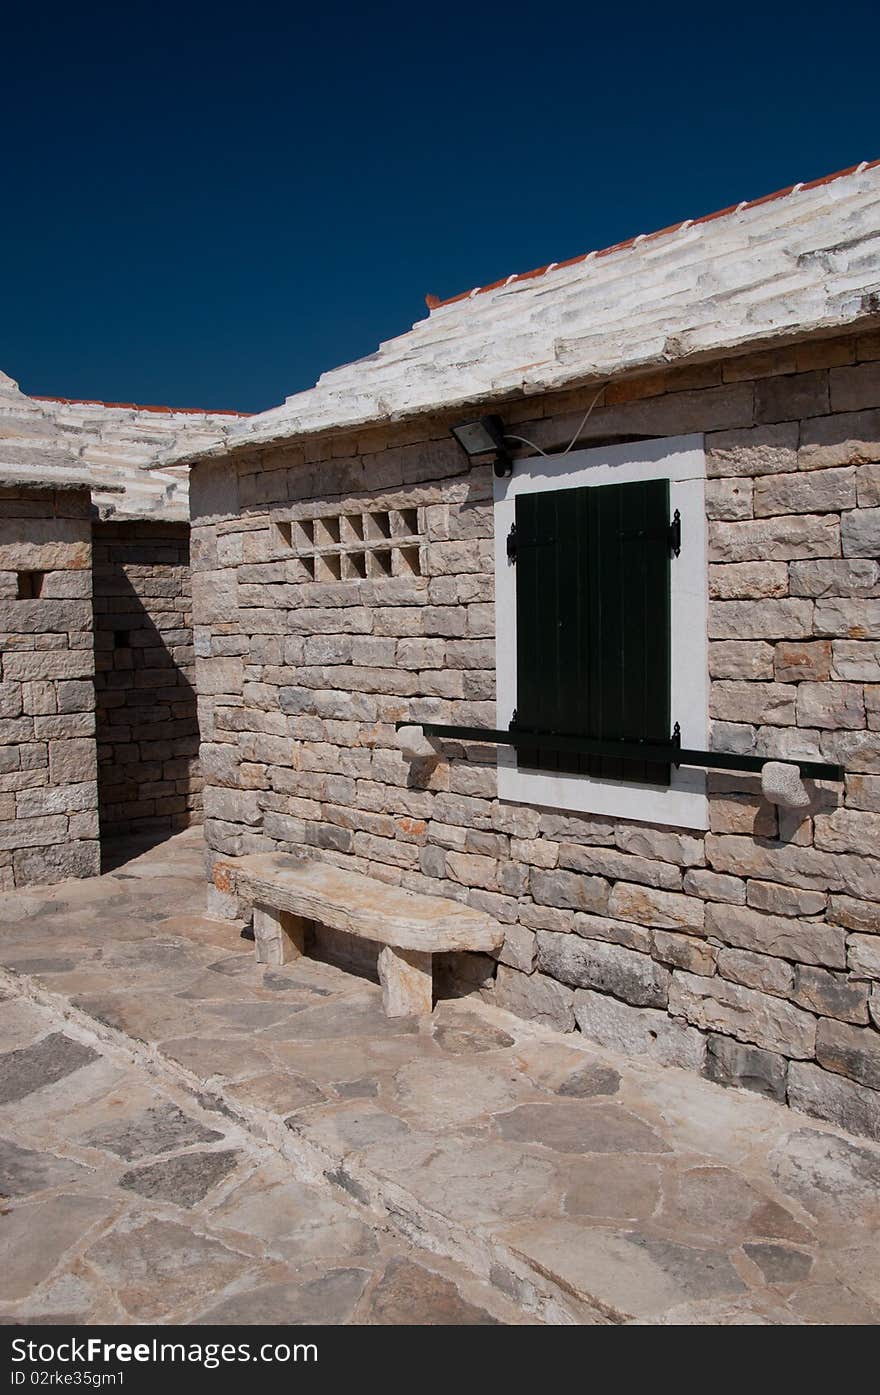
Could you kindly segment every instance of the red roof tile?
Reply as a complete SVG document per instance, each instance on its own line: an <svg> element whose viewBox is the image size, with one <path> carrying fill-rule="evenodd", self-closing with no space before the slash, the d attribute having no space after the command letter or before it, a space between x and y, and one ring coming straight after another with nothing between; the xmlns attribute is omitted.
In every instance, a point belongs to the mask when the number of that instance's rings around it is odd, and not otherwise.
<svg viewBox="0 0 880 1395"><path fill-rule="evenodd" d="M510 284L514 284L536 278L555 270L570 267L586 260L589 256L602 257L631 248L635 243L668 235L687 227L711 222L785 197L799 190L811 190L866 169L878 167L880 159L849 167L806 183L802 183L689 220L685 220L652 233L631 238L591 253L581 254L563 261L546 265L527 272L515 274L444 299L430 293L424 298L430 312Z"/></svg>
<svg viewBox="0 0 880 1395"><path fill-rule="evenodd" d="M109 402L96 399L75 399L44 395L31 394L32 400L58 403L64 405L102 406L102 407L168 414L210 415L246 418L255 414L229 409L215 409L172 407L159 405L140 404L132 402Z"/></svg>

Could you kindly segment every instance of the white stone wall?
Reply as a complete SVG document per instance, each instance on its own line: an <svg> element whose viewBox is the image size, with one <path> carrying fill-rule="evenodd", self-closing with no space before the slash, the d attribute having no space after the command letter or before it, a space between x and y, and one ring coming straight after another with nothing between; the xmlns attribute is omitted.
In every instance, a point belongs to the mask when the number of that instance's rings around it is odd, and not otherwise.
<svg viewBox="0 0 880 1395"><path fill-rule="evenodd" d="M495 725L491 472L468 468L443 418L258 452L238 463L205 460L192 471L194 620L209 858L272 848L310 854L415 890L458 897L495 915L508 929L498 960L461 955L446 966L451 985L466 983L513 1011L614 1047L695 1069L722 1083L748 1086L864 1133L880 1138L880 362L880 335L824 341L618 382L607 388L584 430L584 444L622 436L706 433L710 598L710 712L716 749L840 761L847 769L846 788L813 786L810 808L786 815L762 800L757 778L711 774L708 834L499 802L493 752L445 745L443 759L412 765L397 750L393 723L401 718ZM296 521L314 522L312 555L333 555L335 522L368 512L418 510L419 570L328 581L310 578ZM513 430L547 449L567 444L594 394L594 389L508 402L503 411Z"/></svg>
<svg viewBox="0 0 880 1395"><path fill-rule="evenodd" d="M0 889L57 882L68 877L95 875L99 867L92 597L90 500L88 490L17 490L0 487ZM21 597L20 590L39 590L39 595Z"/></svg>

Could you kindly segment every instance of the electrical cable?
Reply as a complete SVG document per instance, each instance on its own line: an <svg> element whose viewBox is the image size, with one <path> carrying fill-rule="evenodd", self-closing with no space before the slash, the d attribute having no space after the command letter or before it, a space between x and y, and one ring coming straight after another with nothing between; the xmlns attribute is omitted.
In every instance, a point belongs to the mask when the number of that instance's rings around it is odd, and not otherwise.
<svg viewBox="0 0 880 1395"><path fill-rule="evenodd" d="M569 453L579 438L591 414L607 384L603 384L596 393L574 435L568 445L560 452L553 452L553 454L560 454L564 455ZM528 446L542 456L547 457L551 454L534 443L520 436L505 432L505 439L519 442Z"/></svg>

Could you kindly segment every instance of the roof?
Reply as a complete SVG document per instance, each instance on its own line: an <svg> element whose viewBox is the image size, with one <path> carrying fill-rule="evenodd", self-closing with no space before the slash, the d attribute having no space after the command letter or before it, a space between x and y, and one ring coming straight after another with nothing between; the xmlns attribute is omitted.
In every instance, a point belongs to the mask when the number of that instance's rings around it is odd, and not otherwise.
<svg viewBox="0 0 880 1395"><path fill-rule="evenodd" d="M880 161L873 161L563 262L516 275L442 302L430 298L429 316L367 357L324 374L313 388L287 398L283 405L232 425L222 440L207 448L167 454L159 460L181 464L231 451L465 407L608 380L721 353L735 353L788 338L839 331L880 320Z"/></svg>
<svg viewBox="0 0 880 1395"><path fill-rule="evenodd" d="M78 475L72 471L53 471L50 467L44 471L0 465L0 489L20 490L59 491L64 492L84 490L91 492L98 484L94 476L84 473ZM122 486L112 486L113 491L122 492Z"/></svg>
<svg viewBox="0 0 880 1395"><path fill-rule="evenodd" d="M245 418L253 414L232 409L213 409L140 404L131 402L110 402L99 399L82 399L32 394L32 400L37 402L56 403L68 406L90 406L150 413L173 415L189 415Z"/></svg>
<svg viewBox="0 0 880 1395"><path fill-rule="evenodd" d="M187 470L173 466L146 474L142 466L153 464L160 454L209 446L222 440L231 423L239 421L245 414L47 397L31 397L23 393L11 378L0 372L0 476L19 487L29 482L35 487L90 487L100 518L124 520L186 521L189 517Z"/></svg>

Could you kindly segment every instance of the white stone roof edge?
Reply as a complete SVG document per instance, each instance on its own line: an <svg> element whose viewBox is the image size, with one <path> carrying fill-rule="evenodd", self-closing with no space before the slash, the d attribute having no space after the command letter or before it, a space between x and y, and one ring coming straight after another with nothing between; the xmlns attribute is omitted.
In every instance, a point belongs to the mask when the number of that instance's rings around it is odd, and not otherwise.
<svg viewBox="0 0 880 1395"><path fill-rule="evenodd" d="M234 451L499 401L512 396L555 391L808 335L840 332L880 322L880 161L706 219L689 223L524 279L513 278L445 304L369 356L325 373L314 387L288 398L284 404L231 427L220 442L160 455L157 467L223 457Z"/></svg>
<svg viewBox="0 0 880 1395"><path fill-rule="evenodd" d="M16 487L89 488L99 517L104 520L173 523L188 521L188 477L185 468L161 469L146 475L141 466L155 464L158 456L169 450L181 452L221 442L230 422L241 419L238 414L187 409L176 410L119 403L27 396L9 376L0 371L0 472Z"/></svg>

